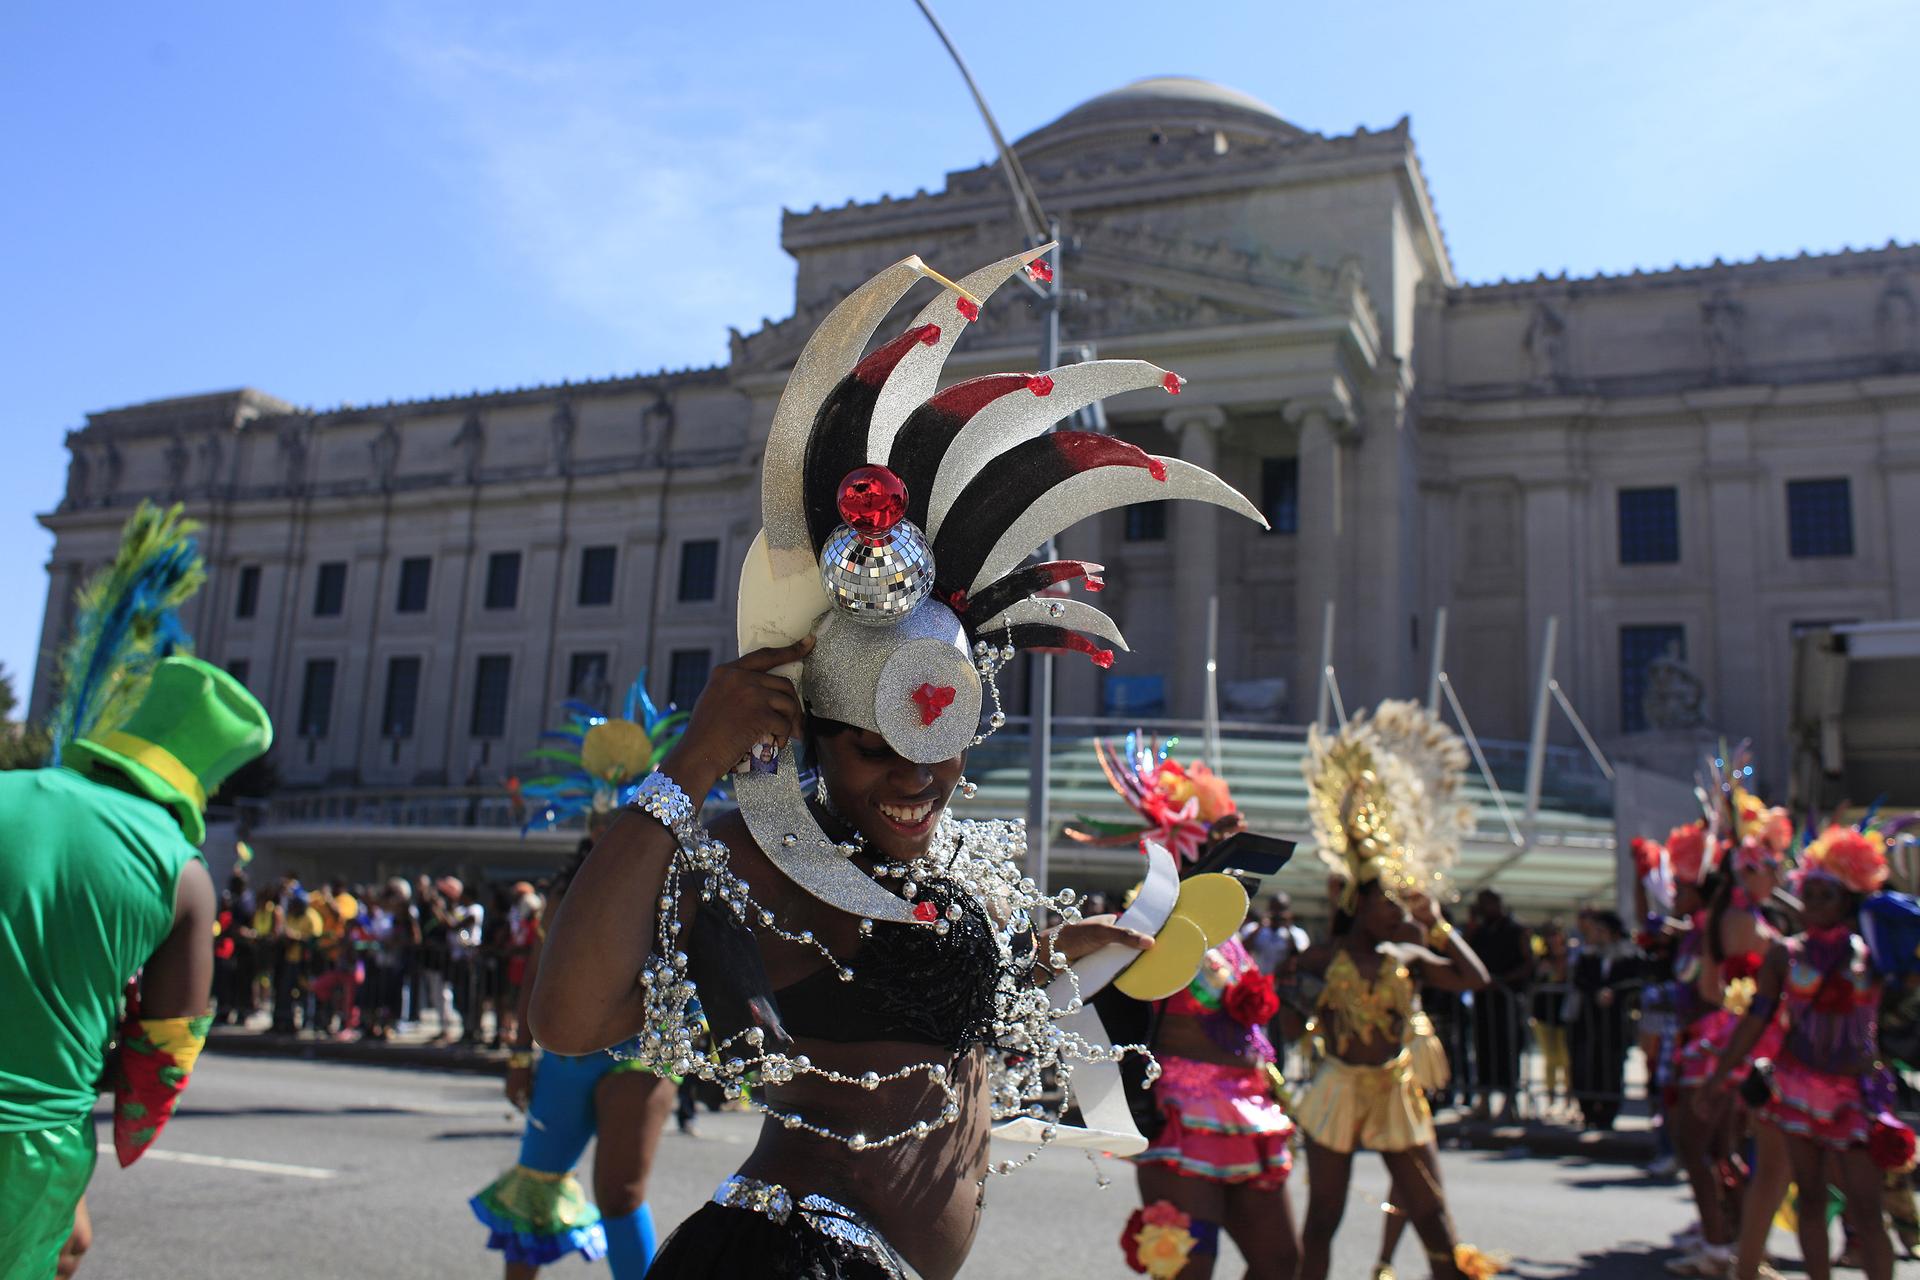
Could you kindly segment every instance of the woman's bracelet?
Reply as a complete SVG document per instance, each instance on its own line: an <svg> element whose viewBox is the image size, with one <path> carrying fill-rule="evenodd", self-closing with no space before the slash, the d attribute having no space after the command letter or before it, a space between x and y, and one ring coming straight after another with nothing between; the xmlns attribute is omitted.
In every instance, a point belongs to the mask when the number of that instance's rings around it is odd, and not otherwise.
<svg viewBox="0 0 1920 1280"><path fill-rule="evenodd" d="M1443 919L1435 922L1428 931L1427 941L1430 949L1436 952L1444 952L1450 944L1455 930L1451 923Z"/></svg>
<svg viewBox="0 0 1920 1280"><path fill-rule="evenodd" d="M514 1050L509 1053L507 1063L509 1070L526 1069L532 1068L535 1064L535 1055L532 1049L526 1050Z"/></svg>
<svg viewBox="0 0 1920 1280"><path fill-rule="evenodd" d="M643 780L628 807L640 809L666 826L682 847L692 847L700 843L703 833L697 822L695 806L676 782L656 768Z"/></svg>

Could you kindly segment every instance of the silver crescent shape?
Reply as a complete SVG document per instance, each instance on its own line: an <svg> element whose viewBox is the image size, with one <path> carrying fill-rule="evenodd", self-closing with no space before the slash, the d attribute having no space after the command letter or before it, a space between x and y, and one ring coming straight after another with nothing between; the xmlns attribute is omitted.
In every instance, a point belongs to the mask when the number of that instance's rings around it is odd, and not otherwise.
<svg viewBox="0 0 1920 1280"><path fill-rule="evenodd" d="M898 431L910 414L935 392L942 368L968 321L957 308L955 295L944 291L915 316L908 328L931 324L939 325L940 337L931 345L916 345L898 362L881 390L871 415L866 456L872 462L886 463ZM991 294L1023 267L1056 246L1051 243L998 260L960 279L958 284L985 304Z"/></svg>
<svg viewBox="0 0 1920 1280"><path fill-rule="evenodd" d="M1204 469L1175 458L1158 457L1168 473L1165 481L1157 481L1143 468L1120 465L1103 466L1074 475L1046 492L1021 514L995 544L967 590L972 595L1018 566L1032 550L1087 516L1139 502L1178 499L1203 501L1231 510L1265 527L1267 523L1257 508L1225 482Z"/></svg>
<svg viewBox="0 0 1920 1280"><path fill-rule="evenodd" d="M762 459L762 508L768 549L776 577L816 568L804 511L803 467L808 439L821 404L857 362L880 321L915 282L927 277L920 257L912 255L878 273L837 304L810 337L796 361L773 414Z"/></svg>
<svg viewBox="0 0 1920 1280"><path fill-rule="evenodd" d="M929 495L927 538L935 539L953 504L966 487L992 459L1021 443L1044 434L1057 422L1093 402L1121 393L1160 385L1167 371L1143 360L1098 360L1051 369L1046 376L1053 378L1054 388L1046 397L1016 392L998 397L974 415L949 444Z"/></svg>
<svg viewBox="0 0 1920 1280"><path fill-rule="evenodd" d="M769 860L794 883L826 905L855 916L896 923L917 923L910 904L881 886L856 864L841 855L811 814L799 782L799 766L791 743L780 752L776 773L750 772L733 776L735 800L753 838Z"/></svg>
<svg viewBox="0 0 1920 1280"><path fill-rule="evenodd" d="M975 633L983 636L1005 627L1029 623L1064 627L1099 637L1122 651L1130 651L1116 623L1102 611L1078 599L1044 596L1039 596L1016 602L977 629ZM1055 606L1063 606L1058 616L1051 611Z"/></svg>

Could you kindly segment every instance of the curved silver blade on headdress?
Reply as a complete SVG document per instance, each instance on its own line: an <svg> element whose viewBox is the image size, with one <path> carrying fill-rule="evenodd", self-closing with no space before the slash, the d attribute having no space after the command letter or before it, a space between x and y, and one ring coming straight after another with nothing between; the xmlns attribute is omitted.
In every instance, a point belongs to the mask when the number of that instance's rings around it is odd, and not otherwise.
<svg viewBox="0 0 1920 1280"><path fill-rule="evenodd" d="M1168 473L1164 481L1155 480L1149 472L1132 466L1106 466L1077 474L1053 487L1025 511L997 541L966 590L976 593L1020 564L1039 545L1088 516L1138 502L1179 499L1203 501L1236 512L1267 528L1266 520L1252 503L1209 471L1178 459L1157 457Z"/></svg>
<svg viewBox="0 0 1920 1280"><path fill-rule="evenodd" d="M942 367L969 320L956 308L954 296L944 293L919 311L907 328L936 324L941 336L931 344L917 345L899 361L883 386L869 421L867 459L883 463L889 458L895 437L909 415L936 391ZM970 273L956 283L983 304L991 294L1023 268L1055 247L1054 241L1002 259Z"/></svg>
<svg viewBox="0 0 1920 1280"><path fill-rule="evenodd" d="M976 629L977 634L984 636L999 629L1015 625L1032 624L1057 626L1096 636L1124 652L1130 649L1113 619L1100 610L1080 600L1040 595L1020 601L1010 606Z"/></svg>
<svg viewBox="0 0 1920 1280"><path fill-rule="evenodd" d="M1056 423L1089 404L1117 394L1162 385L1168 371L1143 360L1098 360L1055 368L1044 375L1052 380L1052 391L1045 396L1018 394L1004 396L983 407L957 434L945 452L929 496L926 535L935 539L955 500L988 463L1015 446L1046 433Z"/></svg>
<svg viewBox="0 0 1920 1280"><path fill-rule="evenodd" d="M802 480L808 438L822 403L855 365L879 323L912 285L924 277L944 281L915 254L881 271L838 303L813 333L799 355L774 412L763 457L762 509L768 550L776 576L816 569L816 550L808 536Z"/></svg>
<svg viewBox="0 0 1920 1280"><path fill-rule="evenodd" d="M782 748L775 773L750 772L733 777L737 805L757 845L781 873L817 899L840 911L880 921L915 924L912 905L881 886L859 866L843 855L814 819L800 785L800 769L791 743Z"/></svg>

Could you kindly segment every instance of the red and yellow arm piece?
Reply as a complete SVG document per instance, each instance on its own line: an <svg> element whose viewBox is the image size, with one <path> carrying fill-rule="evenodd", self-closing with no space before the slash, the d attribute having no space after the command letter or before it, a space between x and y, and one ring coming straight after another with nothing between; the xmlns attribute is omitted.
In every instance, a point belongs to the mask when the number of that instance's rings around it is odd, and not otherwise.
<svg viewBox="0 0 1920 1280"><path fill-rule="evenodd" d="M154 1141L171 1116L208 1036L211 1013L189 1018L146 1019L130 1014L122 1026L118 1069L115 1077L114 1142L120 1166L130 1166Z"/></svg>

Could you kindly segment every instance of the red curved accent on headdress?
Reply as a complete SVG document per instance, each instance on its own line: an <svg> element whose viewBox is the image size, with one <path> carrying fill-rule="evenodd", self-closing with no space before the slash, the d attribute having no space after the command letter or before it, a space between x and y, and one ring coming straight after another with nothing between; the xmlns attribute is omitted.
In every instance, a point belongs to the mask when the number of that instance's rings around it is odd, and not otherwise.
<svg viewBox="0 0 1920 1280"><path fill-rule="evenodd" d="M969 420L989 403L1017 390L1028 388L1033 375L1022 373L996 373L965 380L939 391L925 402L924 408L936 413L953 417L963 422Z"/></svg>
<svg viewBox="0 0 1920 1280"><path fill-rule="evenodd" d="M1077 578L1086 581L1089 590L1099 590L1097 572L1103 565L1075 560L1059 560L1024 566L985 587L971 599L962 590L952 593L960 599L954 608L969 629L979 628L1010 606L1054 586Z"/></svg>
<svg viewBox="0 0 1920 1280"><path fill-rule="evenodd" d="M939 340L940 330L937 325L929 324L909 329L875 350L857 364L850 375L869 386L877 387L883 384L901 359L915 345L930 345Z"/></svg>
<svg viewBox="0 0 1920 1280"><path fill-rule="evenodd" d="M1059 431L1043 438L1051 442L1058 456L1072 474L1104 466L1131 466L1146 470L1158 481L1165 482L1167 474L1165 465L1158 459L1135 446L1112 436L1085 432Z"/></svg>

